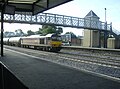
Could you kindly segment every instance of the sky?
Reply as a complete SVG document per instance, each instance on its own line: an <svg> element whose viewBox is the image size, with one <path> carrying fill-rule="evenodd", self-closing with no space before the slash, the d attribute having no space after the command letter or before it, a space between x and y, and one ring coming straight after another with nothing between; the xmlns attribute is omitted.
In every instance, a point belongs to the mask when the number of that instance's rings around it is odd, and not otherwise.
<svg viewBox="0 0 120 89"><path fill-rule="evenodd" d="M112 26L117 30L120 31L120 0L74 0L72 1L67 3L56 7L47 11L43 12L44 13L50 13L64 15L76 17L83 18L92 10L100 19L100 21L104 22L105 20L105 7L106 9L106 19L108 24L112 22ZM40 29L41 27L40 25L36 25L20 24L11 24L5 23L4 26L4 31L15 31L17 29L21 29L25 32L27 32L27 30L37 31L39 27ZM70 31L77 35L83 35L83 29L67 28L63 28L63 31L64 33L69 31L70 33Z"/></svg>

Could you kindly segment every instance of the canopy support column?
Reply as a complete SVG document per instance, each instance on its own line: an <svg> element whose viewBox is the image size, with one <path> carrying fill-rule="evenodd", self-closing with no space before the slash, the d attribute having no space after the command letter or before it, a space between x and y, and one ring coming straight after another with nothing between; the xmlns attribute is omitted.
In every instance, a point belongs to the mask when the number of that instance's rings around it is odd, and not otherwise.
<svg viewBox="0 0 120 89"><path fill-rule="evenodd" d="M4 53L3 50L3 35L4 29L3 25L4 21L4 5L2 5L1 16L1 56L2 58L4 54L2 53Z"/></svg>

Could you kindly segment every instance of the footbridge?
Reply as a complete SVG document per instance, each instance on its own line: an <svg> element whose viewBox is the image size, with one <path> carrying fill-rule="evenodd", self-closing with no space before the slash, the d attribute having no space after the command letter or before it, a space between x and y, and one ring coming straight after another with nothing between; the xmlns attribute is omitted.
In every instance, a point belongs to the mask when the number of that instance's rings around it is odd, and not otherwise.
<svg viewBox="0 0 120 89"><path fill-rule="evenodd" d="M11 15L5 14L4 17L4 22L13 23L19 23L34 24L38 24L42 25L44 24L53 25L67 27L80 28L84 28L98 30L110 30L110 24L105 24L105 22L97 21L88 19L75 17L62 15L55 14L45 13L41 13L33 16L31 13L27 12L22 12L20 13L21 12L14 14L16 15ZM104 27L107 26L107 29Z"/></svg>
<svg viewBox="0 0 120 89"><path fill-rule="evenodd" d="M45 24L49 25L53 25L66 27L79 28L85 29L96 30L106 31L110 32L115 35L116 35L116 38L120 33L117 32L116 34L116 31L113 31L112 26L112 24L108 24L104 22L94 20L90 19L82 18L75 17L62 15L55 14L45 13L41 13L33 16L32 13L28 12L19 12L14 15L10 15L6 14L4 16L4 22L13 23L21 23L32 24L36 24L45 25Z"/></svg>

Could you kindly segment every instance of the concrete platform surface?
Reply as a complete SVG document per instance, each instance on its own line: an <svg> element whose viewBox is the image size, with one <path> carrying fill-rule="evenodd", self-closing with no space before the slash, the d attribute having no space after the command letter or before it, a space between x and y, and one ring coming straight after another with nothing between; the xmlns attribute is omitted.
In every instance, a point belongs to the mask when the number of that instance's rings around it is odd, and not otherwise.
<svg viewBox="0 0 120 89"><path fill-rule="evenodd" d="M5 55L4 57L0 57L0 61L4 63L21 81L30 89L120 89L120 83L118 82L107 79L101 77L95 76L94 75L85 73L75 69L66 67L53 63L28 56L23 55L16 52L11 51L9 50L5 50Z"/></svg>

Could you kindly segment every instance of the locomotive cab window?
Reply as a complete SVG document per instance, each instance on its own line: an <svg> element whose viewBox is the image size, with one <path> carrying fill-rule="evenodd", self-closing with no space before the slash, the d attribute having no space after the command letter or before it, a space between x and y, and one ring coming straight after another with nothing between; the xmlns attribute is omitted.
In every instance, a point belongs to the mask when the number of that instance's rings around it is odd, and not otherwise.
<svg viewBox="0 0 120 89"><path fill-rule="evenodd" d="M55 36L57 37L52 37L52 41L61 41L61 37L59 36Z"/></svg>
<svg viewBox="0 0 120 89"><path fill-rule="evenodd" d="M53 34L51 37L52 41L61 41L62 40L60 35L56 34Z"/></svg>
<svg viewBox="0 0 120 89"><path fill-rule="evenodd" d="M57 39L58 41L62 41L62 40L61 36L58 36Z"/></svg>

